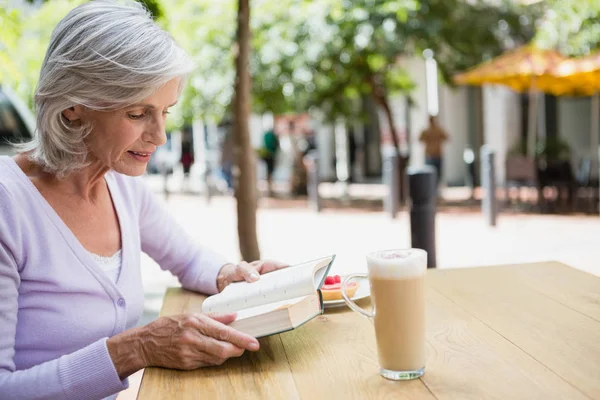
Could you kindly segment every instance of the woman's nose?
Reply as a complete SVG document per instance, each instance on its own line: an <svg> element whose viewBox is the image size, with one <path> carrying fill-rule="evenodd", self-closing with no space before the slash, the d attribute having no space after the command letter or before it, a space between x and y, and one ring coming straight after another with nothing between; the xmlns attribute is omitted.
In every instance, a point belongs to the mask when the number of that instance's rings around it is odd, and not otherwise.
<svg viewBox="0 0 600 400"><path fill-rule="evenodd" d="M147 140L157 146L161 146L165 144L167 140L165 125L165 122L163 118L155 118L152 124L148 127L147 134Z"/></svg>

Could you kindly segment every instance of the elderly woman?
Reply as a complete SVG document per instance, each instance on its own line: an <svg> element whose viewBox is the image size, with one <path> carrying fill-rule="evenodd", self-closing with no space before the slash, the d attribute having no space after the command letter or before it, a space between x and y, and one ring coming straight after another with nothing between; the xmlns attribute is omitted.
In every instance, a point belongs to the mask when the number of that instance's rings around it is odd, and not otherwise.
<svg viewBox="0 0 600 400"><path fill-rule="evenodd" d="M140 180L152 153L165 142L165 120L170 109L176 102L185 76L191 68L189 59L167 34L156 25L141 6L97 0L73 9L55 28L43 65L35 97L37 109L37 131L33 140L21 147L18 156L0 158L0 399L97 399L112 396L127 387L127 376L147 366L187 369L220 364L228 358L259 349L258 341L227 326L236 315L183 315L161 318L145 326L135 327L143 309L143 293L140 276L140 254L143 250L163 268L176 275L184 288L210 294L219 292L231 281L259 279L259 274L284 266L276 262L228 263L226 259L196 244L170 217Z"/></svg>

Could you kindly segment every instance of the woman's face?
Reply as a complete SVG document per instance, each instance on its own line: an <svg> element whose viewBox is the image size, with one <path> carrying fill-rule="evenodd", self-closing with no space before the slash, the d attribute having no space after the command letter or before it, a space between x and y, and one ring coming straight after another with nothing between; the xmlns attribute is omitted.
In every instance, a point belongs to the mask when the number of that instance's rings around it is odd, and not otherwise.
<svg viewBox="0 0 600 400"><path fill-rule="evenodd" d="M120 110L107 112L80 109L75 111L83 122L92 122L93 130L86 138L89 159L94 164L98 164L129 176L138 176L144 173L151 156L157 148L166 142L165 123L169 108L176 103L179 91L180 78L174 78L159 89L153 94L139 103Z"/></svg>

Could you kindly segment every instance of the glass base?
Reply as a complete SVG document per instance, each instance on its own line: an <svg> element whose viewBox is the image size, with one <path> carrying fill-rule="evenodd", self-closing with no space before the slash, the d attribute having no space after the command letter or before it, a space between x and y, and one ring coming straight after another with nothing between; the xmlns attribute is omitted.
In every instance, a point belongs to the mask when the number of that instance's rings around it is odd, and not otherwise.
<svg viewBox="0 0 600 400"><path fill-rule="evenodd" d="M424 367L418 370L410 371L397 371L389 370L381 368L379 373L385 378L391 380L407 380L416 379L424 375Z"/></svg>

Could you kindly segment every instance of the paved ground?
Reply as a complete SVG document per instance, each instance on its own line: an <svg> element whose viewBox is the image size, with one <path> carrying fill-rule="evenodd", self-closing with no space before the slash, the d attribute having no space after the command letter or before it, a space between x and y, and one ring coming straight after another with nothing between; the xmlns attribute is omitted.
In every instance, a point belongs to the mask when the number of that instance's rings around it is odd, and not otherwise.
<svg viewBox="0 0 600 400"><path fill-rule="evenodd" d="M436 221L438 268L465 267L547 260L556 260L600 276L600 217L596 215L544 215L511 211L500 214L495 228L488 226L483 219L477 202L470 203L462 200L468 198L468 190L460 188L451 188L444 191ZM338 254L334 272L346 272L365 269L364 254L375 249L410 246L410 234L409 217L406 211L400 212L394 220L382 210L381 199L386 189L380 185L351 185L349 202L338 200L344 189L334 184L323 184L321 191L326 200L324 209L320 214L309 210L305 199L293 200L282 195L278 198L262 198L259 203L258 220L258 237L263 258L277 258L291 263L331 253ZM148 176L147 181L158 197L162 198L172 215L201 243L217 250L234 260L239 258L236 224L236 200L227 196L214 196L209 202L204 195L193 192L189 194L173 193L164 199L160 178ZM177 281L167 273L160 270L150 259L145 258L142 272L147 296L147 308L150 313L159 311L165 287L177 285Z"/></svg>
<svg viewBox="0 0 600 400"><path fill-rule="evenodd" d="M600 276L600 217L596 215L573 215L567 216L508 213L499 215L497 227L488 227L476 205L453 205L466 191L450 190L443 195L450 201L442 203L436 219L438 268L468 267L550 260L561 261L571 266ZM346 205L334 199L342 190L336 185L326 185L322 191L329 199L329 207L318 213L309 210L305 200L278 199L261 198L258 214L258 237L263 258L274 258L292 263L333 253L338 255L332 273L340 273L365 270L364 255L372 250L410 246L409 214L402 212L394 220L382 211L380 199L383 189L379 186L352 186L351 195L361 196L362 202L353 201ZM239 257L236 224L236 207L234 198L224 196L214 197L208 204L205 197L197 194L171 194L165 204L178 222L201 243L221 252L236 261ZM167 273L161 270L149 258L144 258L142 272L146 294L146 310L141 324L156 318L165 288L177 285L177 281ZM140 375L133 376L131 390L121 395L120 399L133 398ZM151 176L148 181L159 197L162 197L160 181ZM357 203L367 208L356 208Z"/></svg>

